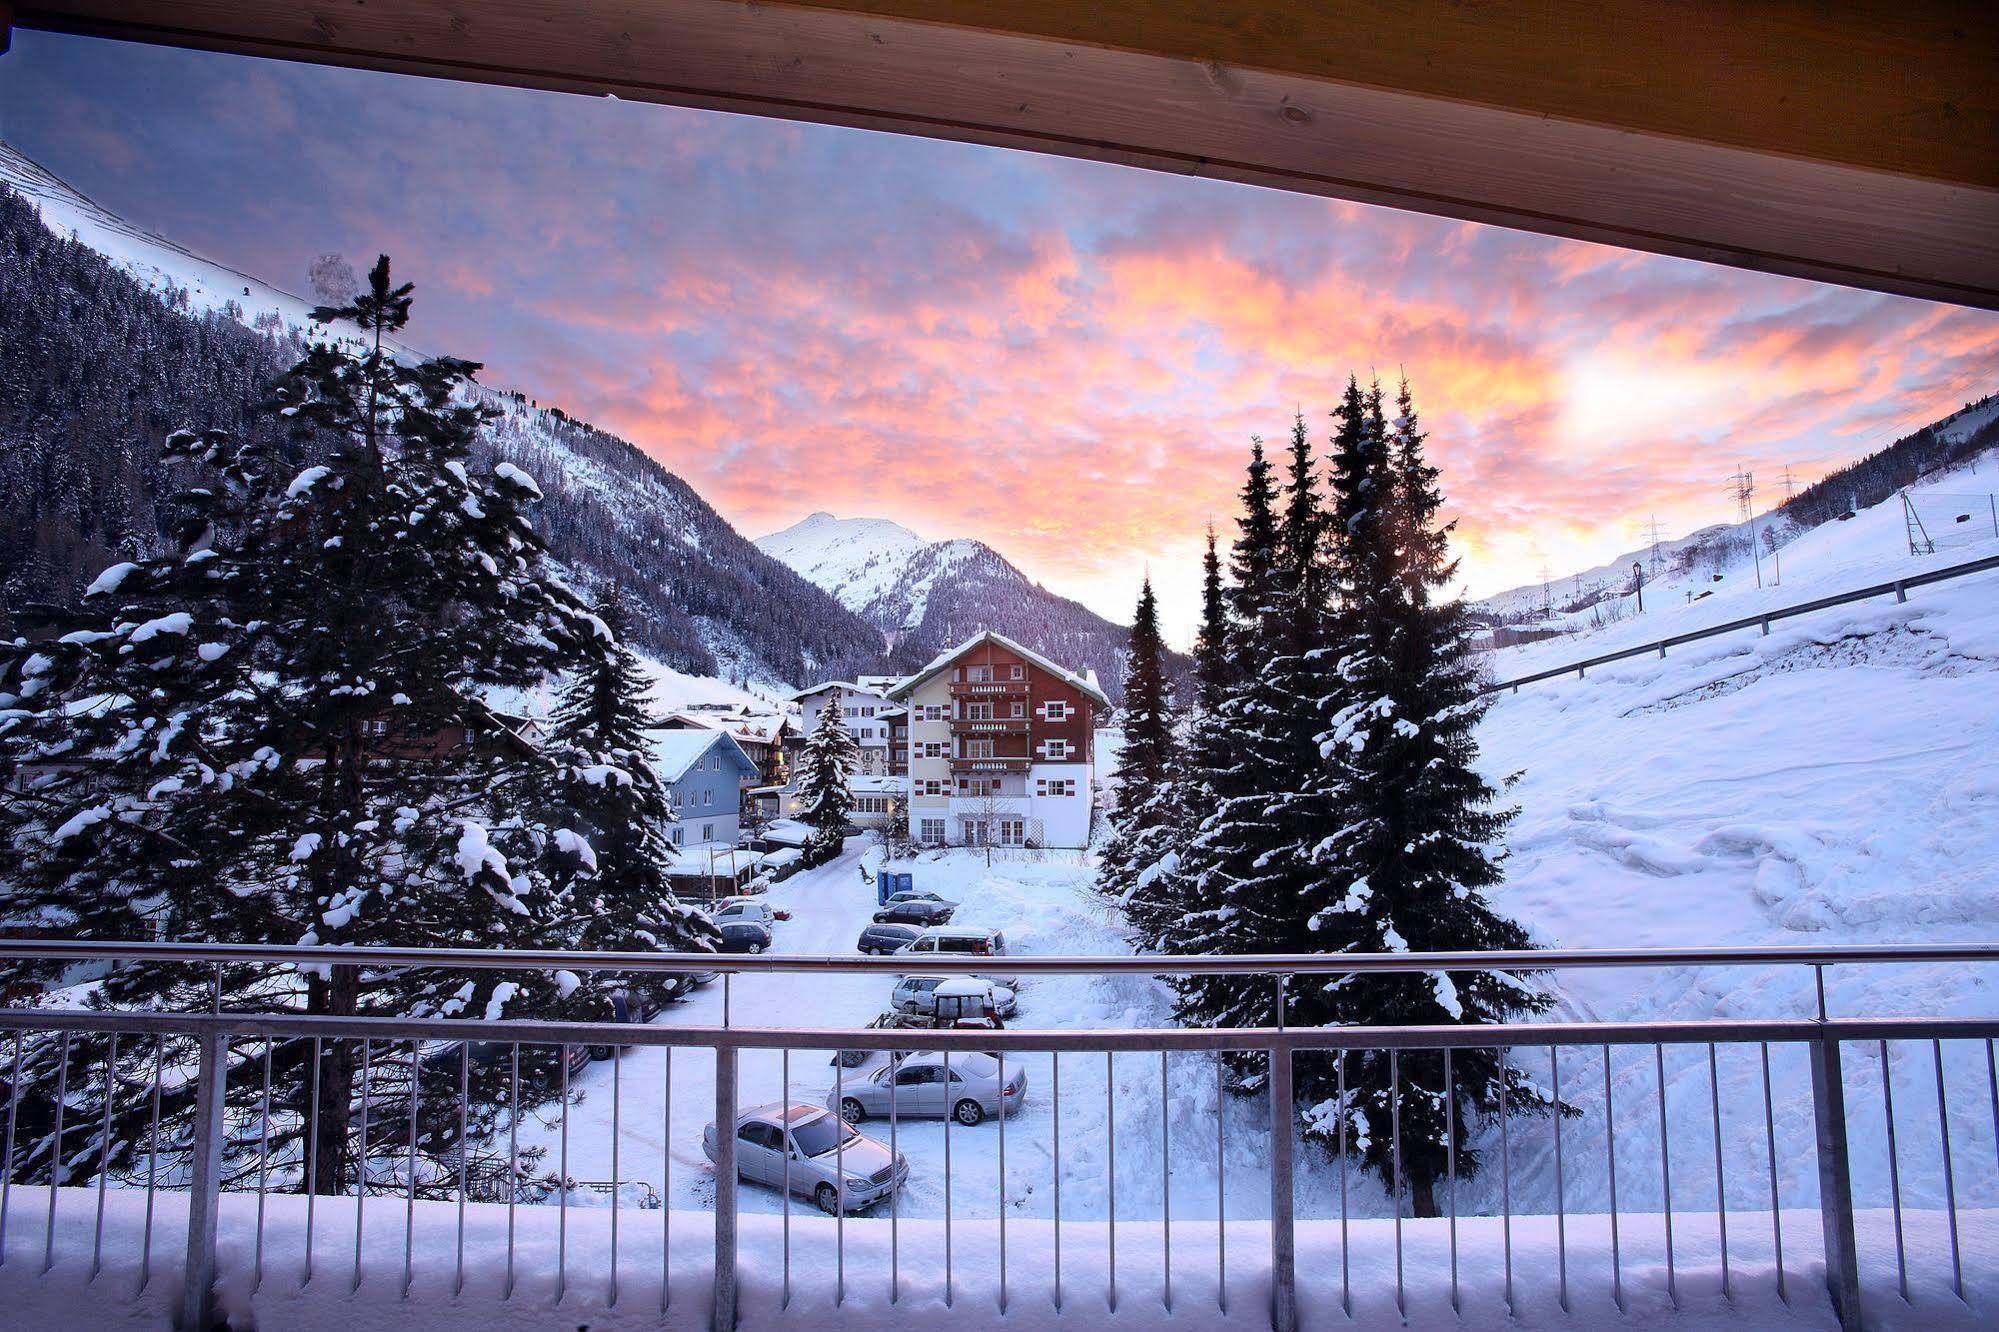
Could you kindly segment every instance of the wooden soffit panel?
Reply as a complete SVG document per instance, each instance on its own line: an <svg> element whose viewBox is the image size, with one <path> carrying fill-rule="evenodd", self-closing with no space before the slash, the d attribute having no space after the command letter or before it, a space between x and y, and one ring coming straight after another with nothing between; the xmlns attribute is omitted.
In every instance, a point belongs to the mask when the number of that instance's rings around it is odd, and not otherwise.
<svg viewBox="0 0 1999 1332"><path fill-rule="evenodd" d="M13 0L15 24L140 41L782 117L1028 149L1330 196L1931 299L1999 309L1999 5L1948 0L1568 0L1437 3L1424 0L1096 0L821 0L815 4L713 0Z"/></svg>

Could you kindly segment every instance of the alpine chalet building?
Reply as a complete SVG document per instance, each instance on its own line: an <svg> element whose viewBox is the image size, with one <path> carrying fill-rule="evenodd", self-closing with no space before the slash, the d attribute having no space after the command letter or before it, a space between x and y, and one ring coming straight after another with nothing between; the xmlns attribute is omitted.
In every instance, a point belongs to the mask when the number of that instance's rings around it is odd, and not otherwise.
<svg viewBox="0 0 1999 1332"><path fill-rule="evenodd" d="M1095 719L1111 705L1092 674L1073 672L995 632L985 630L889 688L887 697L908 707L909 834L926 845L1084 847L1091 833Z"/></svg>

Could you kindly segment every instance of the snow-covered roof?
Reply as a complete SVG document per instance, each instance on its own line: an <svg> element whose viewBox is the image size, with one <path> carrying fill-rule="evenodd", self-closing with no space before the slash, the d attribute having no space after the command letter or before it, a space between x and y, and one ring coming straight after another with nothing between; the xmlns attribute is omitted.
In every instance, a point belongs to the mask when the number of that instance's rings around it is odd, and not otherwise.
<svg viewBox="0 0 1999 1332"><path fill-rule="evenodd" d="M830 680L796 691L788 696L789 701L798 701L831 690L841 690L886 697L888 687L894 683L894 677L862 676L861 681L876 680L886 682L880 685L841 680Z"/></svg>
<svg viewBox="0 0 1999 1332"><path fill-rule="evenodd" d="M854 775L849 777L847 785L851 792L863 794L897 794L906 792L909 778L901 776Z"/></svg>
<svg viewBox="0 0 1999 1332"><path fill-rule="evenodd" d="M1071 685L1103 707L1110 708L1110 701L1098 685L1093 671L1076 672L1060 666L1045 656L995 631L984 629L959 645L943 652L914 674L902 679L887 690L887 697L904 699L917 687L943 670L974 647L986 642L997 644L1032 664Z"/></svg>
<svg viewBox="0 0 1999 1332"><path fill-rule="evenodd" d="M713 749L720 746L733 753L745 770L755 773L756 766L732 734L724 730L688 729L657 729L646 732L652 761L662 781L670 784L677 781Z"/></svg>
<svg viewBox="0 0 1999 1332"><path fill-rule="evenodd" d="M670 713L665 719L669 729L674 723L682 724L687 728L725 731L742 740L771 743L790 720L780 714L753 714L740 710L720 711L700 709L684 709Z"/></svg>

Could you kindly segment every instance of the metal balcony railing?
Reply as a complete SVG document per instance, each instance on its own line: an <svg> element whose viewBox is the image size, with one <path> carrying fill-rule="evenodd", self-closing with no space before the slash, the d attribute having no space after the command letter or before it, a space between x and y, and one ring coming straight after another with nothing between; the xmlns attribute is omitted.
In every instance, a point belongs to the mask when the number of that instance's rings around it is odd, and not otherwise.
<svg viewBox="0 0 1999 1332"><path fill-rule="evenodd" d="M1174 1307L1174 1282L1212 1292L1225 1315L1230 1294L1250 1285L1280 1332L1296 1328L1302 1283L1309 1299L1355 1312L1356 1302L1387 1296L1354 1280L1351 1259L1378 1260L1366 1246L1394 1241L1394 1308L1405 1313L1412 1298L1442 1300L1446 1279L1453 1309L1477 1294L1461 1288L1460 1269L1497 1272L1493 1245L1504 1251L1506 1308L1538 1306L1552 1287L1564 1312L1570 1310L1575 1263L1608 1261L1612 1301L1625 1308L1627 1279L1652 1281L1650 1260L1628 1261L1620 1247L1664 1225L1666 1290L1678 1304L1676 1280L1719 1271L1722 1294L1735 1300L1749 1271L1767 1275L1788 1302L1787 1279L1815 1268L1813 1229L1832 1306L1844 1327L1860 1327L1863 1259L1871 1282L1889 1280L1886 1216L1866 1213L1868 1247L1858 1244L1850 1143L1868 1141L1883 1122L1892 1176L1893 1279L1905 1298L1911 1298L1911 1269L1947 1256L1954 1299L1974 1302L1992 1293L1982 1275L1999 1263L1999 1229L1977 1212L1960 1215L1960 1200L1999 1197L1999 1173L1989 1146L1970 1154L1952 1147L1950 1097L1976 1108L1991 1094L1999 1133L1999 1083L1990 1072L1999 1019L1918 1017L1833 1018L1823 1012L1825 967L1999 962L1996 946L1722 948L1311 956L1197 957L925 957L923 970L958 975L1005 970L1018 976L1192 974L1262 977L1271 985L1273 1026L1241 1029L1008 1030L990 1031L744 1027L730 1022L730 986L750 975L894 974L910 966L902 958L683 955L140 943L121 944L66 940L0 940L0 964L39 961L191 966L358 967L368 970L439 967L513 971L559 969L634 973L721 973L723 1025L603 1025L538 1021L320 1017L293 1013L172 1013L30 1008L0 1009L0 1030L11 1034L3 1184L0 1188L0 1289L28 1292L58 1265L72 1271L89 1258L93 1276L107 1255L141 1253L140 1294L154 1274L154 1220L162 1195L184 1190L187 1224L182 1252L167 1261L185 1277L176 1321L187 1328L212 1326L217 1277L231 1276L238 1291L272 1279L304 1227L303 1267L284 1274L306 1297L330 1283L336 1300L345 1300L365 1280L393 1280L400 1264L400 1298L419 1311L424 1300L519 1299L515 1279L541 1281L559 1307L567 1291L587 1281L608 1305L655 1281L662 1306L676 1289L686 1292L688 1264L700 1270L714 1327L733 1328L746 1282L768 1322L792 1302L796 1243L822 1286L830 1266L832 1302L844 1303L851 1281L881 1281L891 1298L941 1280L946 1303L960 1288L995 1292L1002 1313L1023 1277L1052 1278L1055 1307L1083 1281L1103 1281L1110 1309L1156 1292L1164 1309ZM890 1057L917 1047L950 1058L982 1052L1048 1059L1053 1139L1030 1138L1037 1161L1046 1155L1054 1185L1052 1218L1012 1216L1021 1200L1006 1197L1007 1114L994 1116L1000 1187L990 1222L967 1222L953 1199L952 1118L943 1119L942 1265L907 1271L900 1247L940 1228L904 1218L896 1189L864 1219L837 1205L828 1219L793 1220L790 1157L786 1158L781 1222L758 1216L745 1228L736 1186L719 1187L701 1245L689 1240L686 1213L676 1230L670 1192L676 1149L684 1157L690 1143L672 1141L675 1068L684 1080L712 1071L713 1122L733 1125L744 1106L738 1061L749 1053L776 1052L788 1097L793 1053L835 1051ZM1600 1071L1605 1091L1604 1122L1588 1139L1564 1141L1562 1114L1552 1118L1557 1263L1552 1273L1537 1263L1517 1279L1513 1264L1518 1230L1532 1214L1518 1211L1512 1140L1525 1126L1498 1112L1500 1216L1475 1220L1459 1208L1461 1145L1451 1124L1449 1165L1438 1190L1446 1215L1417 1222L1398 1193L1391 1220L1369 1221L1349 1215L1346 1182L1352 1161L1345 1137L1339 1141L1339 1216L1299 1219L1293 1100L1294 1059L1333 1059L1343 1086L1348 1068L1368 1056L1441 1061L1445 1100L1452 1099L1453 1054L1497 1050L1501 1068L1547 1067L1554 1103L1561 1104L1563 1077ZM1699 1021L1532 1023L1497 1026L1298 1028L1285 1024L1287 985L1299 978L1349 974L1553 971L1607 967L1807 967L1819 975L1819 1016ZM1159 1107L1155 1161L1185 1165L1209 1150L1208 1142L1176 1140L1167 1100L1168 1069L1211 1068L1219 1099L1227 1057L1261 1060L1272 1125L1252 1158L1269 1185L1267 1215L1231 1213L1224 1115L1215 1115L1213 1220L1172 1185L1173 1169L1162 1173L1157 1221L1119 1216L1119 1170L1117 1097L1148 1081L1132 1068L1156 1068ZM610 1098L608 1167L599 1178L571 1178L572 1059L559 1058L559 1172L523 1186L517 1138L526 1108L520 1102L522 1051L594 1048L662 1050L664 1079L650 1127L666 1136L654 1139L659 1189L619 1153L630 1081L615 1056L596 1089ZM85 1115L91 1085L107 1086L120 1041L152 1072L136 1091L152 1098L154 1132L149 1162L116 1182L136 1205L108 1207L110 1135L50 1165L48 1142L64 1143L63 1114ZM1632 1110L1630 1095L1619 1106L1610 1083L1614 1051L1658 1070L1657 1166L1664 1177L1663 1217L1618 1209L1618 1165L1631 1159L1630 1127L1621 1152L1614 1110ZM1665 1098L1668 1051L1683 1065L1705 1064L1712 1105L1715 1198L1703 1216L1677 1211L1671 1171L1688 1163L1686 1142L1676 1145ZM1747 1111L1757 1121L1744 1142L1767 1152L1770 1188L1762 1210L1744 1209L1740 1183L1732 1198L1722 1172L1724 1135L1718 1052L1761 1063L1761 1096ZM339 1048L356 1051L363 1074L347 1124L323 1123L316 1093L300 1109L273 1105L270 1072L273 1051L309 1049L315 1078L324 1058ZM1904 1201L1904 1182L1920 1164L1896 1146L1898 1125L1906 1135L1921 1104L1897 1114L1889 1053L1892 1044L1928 1078L1933 1065L1942 1188ZM1779 1188L1779 1108L1809 1102L1818 1223L1801 1236ZM272 1117L296 1112L309 1119L310 1143L338 1133L364 1164L358 1189L352 1169L317 1189L295 1159L271 1152ZM514 1105L509 1119L478 1142L467 1131L466 1078L479 1045L512 1062ZM1088 1142L1063 1165L1061 1082L1066 1067L1074 1080L1101 1066L1107 1141ZM1582 1151L1601 1152L1611 1171L1608 1213L1584 1219L1565 1206L1564 1165ZM1881 1117L1870 1121L1847 1103L1847 1068L1879 1053L1883 1073ZM1107 1171L1108 1216L1064 1219L1062 1187L1086 1182L1076 1171ZM1956 1088L1947 1087L1945 1044L1982 1043L1982 1077L1966 1088L1962 1058ZM191 1132L162 1142L158 1132L162 1093L184 1106L192 1087ZM23 1052L39 1056L60 1045L58 1086L30 1085L22 1080ZM314 1271L311 1256L352 1229L352 1267ZM714 1177L727 1181L740 1174L736 1140L724 1131L714 1139ZM110 1286L120 1302L134 1298L127 1283L71 1284L63 1286L79 1309ZM384 1118L378 1103L371 1133L370 1097L404 1093L407 1117ZM218 1270L218 1232L226 1212L233 1243L220 1252L254 1270L237 1273ZM86 1056L71 1080L72 1053L105 1048L110 1052L92 1085ZM896 1079L888 1080L887 1137L899 1157ZM844 1106L848 1062L845 1055L833 1062L831 1104ZM1398 1161L1404 1144L1398 1100L1385 1127ZM17 1125L51 1119L56 1127L46 1139L33 1130L17 1142ZM423 1074L440 1069L446 1087L424 1091ZM980 1255L980 1274L968 1277L961 1263L968 1252ZM456 1120L457 1131L440 1147L438 1125ZM1405 1268L1404 1245L1431 1258ZM1912 1288L1927 1299L1940 1287L1933 1278ZM1608 1253L1591 1239L1607 1223ZM1972 1304L1973 1317L1990 1317L1999 1310ZM21 1236L34 1217L41 1218L41 1233ZM1730 1105L1741 1138L1743 1106ZM1214 1248L1188 1252L1189 1236ZM1120 1268L1120 1225L1125 1229L1124 1267ZM834 1175L852 1188L842 1162ZM283 1195L304 1189L297 1207ZM962 1245L954 1264L953 1227Z"/></svg>
<svg viewBox="0 0 1999 1332"><path fill-rule="evenodd" d="M1773 622L1893 593L1898 602L1906 602L1908 590L1999 568L1999 554L1943 568L1913 573L1893 580L1803 602L1551 668L1484 686L1480 693L1517 692L1520 686L1568 676L1583 678L1588 669L1655 653L1662 660L1670 648L1721 635L1758 627L1767 636Z"/></svg>

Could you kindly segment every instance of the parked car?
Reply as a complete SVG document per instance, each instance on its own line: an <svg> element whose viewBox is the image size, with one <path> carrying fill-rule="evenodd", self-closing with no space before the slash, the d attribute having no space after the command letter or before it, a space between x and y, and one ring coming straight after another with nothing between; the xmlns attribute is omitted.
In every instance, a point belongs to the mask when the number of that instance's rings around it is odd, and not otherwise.
<svg viewBox="0 0 1999 1332"><path fill-rule="evenodd" d="M719 912L739 904L749 904L760 907L771 914L777 921L785 921L791 919L791 913L787 910L770 906L761 897L738 896L724 897L714 904L715 911Z"/></svg>
<svg viewBox="0 0 1999 1332"><path fill-rule="evenodd" d="M956 908L957 902L942 898L939 894L927 890L907 889L892 894L885 904L903 901L925 901L941 903Z"/></svg>
<svg viewBox="0 0 1999 1332"><path fill-rule="evenodd" d="M1002 932L996 929L974 926L943 925L928 927L902 951L916 958L931 956L1002 957L1008 952ZM1009 989L1018 989L1018 980L1010 975L994 972L980 974L999 986Z"/></svg>
<svg viewBox="0 0 1999 1332"><path fill-rule="evenodd" d="M850 1125L871 1116L888 1116L892 1102L896 1117L950 1117L967 1126L976 1125L989 1115L1012 1114L1024 1099L1026 1077L1022 1066L983 1052L969 1052L950 1055L928 1052L911 1054L897 1064L843 1079L829 1094L828 1101Z"/></svg>
<svg viewBox="0 0 1999 1332"><path fill-rule="evenodd" d="M782 1189L788 1182L792 1193L811 1198L827 1214L860 1211L896 1193L908 1178L907 1157L860 1133L827 1108L801 1103L772 1103L740 1113L736 1121L736 1159L739 1178ZM716 1159L716 1124L711 1122L703 1132L703 1150L711 1162Z"/></svg>
<svg viewBox="0 0 1999 1332"><path fill-rule="evenodd" d="M1016 1015L1017 1001L1014 992L983 977L951 977L936 975L906 975L899 978L891 996L891 1006L896 1012L950 1018L973 1015L981 1003L991 1012L1004 1019ZM938 1006L938 988L947 985L954 992L952 1011L940 1012Z"/></svg>
<svg viewBox="0 0 1999 1332"><path fill-rule="evenodd" d="M720 938L717 948L720 953L757 954L769 949L774 938L768 926L748 918L718 922Z"/></svg>
<svg viewBox="0 0 1999 1332"><path fill-rule="evenodd" d="M856 944L859 953L885 955L896 952L914 940L920 933L920 928L912 924L890 923L879 923L864 927Z"/></svg>
<svg viewBox="0 0 1999 1332"><path fill-rule="evenodd" d="M610 1020L619 1023L643 1024L651 1022L658 1010L644 994L622 991L611 995L612 1012ZM588 1046L589 1058L600 1061L611 1058L616 1051L609 1044Z"/></svg>
<svg viewBox="0 0 1999 1332"><path fill-rule="evenodd" d="M903 923L924 926L940 925L948 922L954 913L957 904L937 899L898 894L877 910L872 917L878 923Z"/></svg>
<svg viewBox="0 0 1999 1332"><path fill-rule="evenodd" d="M738 898L733 898L713 911L712 917L719 926L738 921L749 921L761 924L768 929L773 929L777 919L774 909L761 900Z"/></svg>
<svg viewBox="0 0 1999 1332"><path fill-rule="evenodd" d="M430 1067L455 1070L459 1067L460 1051L468 1046L464 1041L446 1040L426 1043L423 1048L423 1062ZM474 1041L469 1043L470 1062L482 1068L511 1061L514 1043L505 1041ZM592 1062L594 1047L579 1045L563 1047L571 1074L578 1073ZM527 1066L536 1047L523 1044L521 1048L523 1067Z"/></svg>

